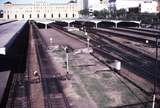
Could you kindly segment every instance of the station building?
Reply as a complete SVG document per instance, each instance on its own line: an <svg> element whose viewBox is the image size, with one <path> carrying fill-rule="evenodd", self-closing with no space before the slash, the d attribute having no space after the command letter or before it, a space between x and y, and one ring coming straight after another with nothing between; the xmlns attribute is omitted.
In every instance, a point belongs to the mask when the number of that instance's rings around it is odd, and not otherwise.
<svg viewBox="0 0 160 108"><path fill-rule="evenodd" d="M45 2L37 2L30 4L14 4L10 2L5 2L3 6L4 14L4 19L14 19L19 20L38 19L68 19L79 18L79 12L81 9L81 7L78 2L59 3L57 4L49 4Z"/></svg>
<svg viewBox="0 0 160 108"><path fill-rule="evenodd" d="M95 1L93 4L91 0L89 6L91 9L92 10L100 10L105 9L109 10L109 11L122 9L122 8L127 10L128 12L129 8L133 8L138 7L140 8L140 12L143 13L155 13L159 12L157 8L158 8L159 5L157 4L159 4L158 1L154 0L95 0Z"/></svg>

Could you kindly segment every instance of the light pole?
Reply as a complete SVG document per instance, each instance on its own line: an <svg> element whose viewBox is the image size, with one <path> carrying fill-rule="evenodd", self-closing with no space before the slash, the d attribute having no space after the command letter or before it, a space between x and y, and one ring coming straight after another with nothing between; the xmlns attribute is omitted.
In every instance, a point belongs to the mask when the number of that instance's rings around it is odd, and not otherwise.
<svg viewBox="0 0 160 108"><path fill-rule="evenodd" d="M156 98L156 93L157 79L158 65L158 53L159 43L158 39L159 41L159 36L160 35L156 34L156 56L155 65L155 69L154 82L154 88L153 99L152 108L155 108Z"/></svg>
<svg viewBox="0 0 160 108"><path fill-rule="evenodd" d="M87 37L87 47L89 50L90 39L91 38Z"/></svg>
<svg viewBox="0 0 160 108"><path fill-rule="evenodd" d="M69 69L69 50L67 46L64 48L66 55L66 71L68 75Z"/></svg>
<svg viewBox="0 0 160 108"><path fill-rule="evenodd" d="M149 42L148 40L145 41L147 45Z"/></svg>
<svg viewBox="0 0 160 108"><path fill-rule="evenodd" d="M85 34L86 38L88 34L85 29Z"/></svg>
<svg viewBox="0 0 160 108"><path fill-rule="evenodd" d="M89 48L90 40L90 39L87 32L86 31L85 29L85 36L87 39L87 48Z"/></svg>
<svg viewBox="0 0 160 108"><path fill-rule="evenodd" d="M50 45L54 44L53 43L53 38L52 37L48 40L50 40Z"/></svg>
<svg viewBox="0 0 160 108"><path fill-rule="evenodd" d="M147 45L147 47L151 46L149 44L149 40L147 40L145 42Z"/></svg>

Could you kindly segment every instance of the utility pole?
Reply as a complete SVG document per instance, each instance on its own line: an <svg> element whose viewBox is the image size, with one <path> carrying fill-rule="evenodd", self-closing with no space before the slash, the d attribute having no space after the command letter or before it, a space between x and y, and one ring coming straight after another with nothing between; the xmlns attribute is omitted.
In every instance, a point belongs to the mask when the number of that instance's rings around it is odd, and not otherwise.
<svg viewBox="0 0 160 108"><path fill-rule="evenodd" d="M89 50L90 39L91 38L87 37L87 47Z"/></svg>
<svg viewBox="0 0 160 108"><path fill-rule="evenodd" d="M50 44L52 47L53 42L53 38L51 36L50 40Z"/></svg>
<svg viewBox="0 0 160 108"><path fill-rule="evenodd" d="M68 75L69 69L69 50L67 46L64 48L66 55L66 71Z"/></svg>
<svg viewBox="0 0 160 108"><path fill-rule="evenodd" d="M90 39L87 32L86 31L85 29L85 36L87 39L87 47L89 50Z"/></svg>

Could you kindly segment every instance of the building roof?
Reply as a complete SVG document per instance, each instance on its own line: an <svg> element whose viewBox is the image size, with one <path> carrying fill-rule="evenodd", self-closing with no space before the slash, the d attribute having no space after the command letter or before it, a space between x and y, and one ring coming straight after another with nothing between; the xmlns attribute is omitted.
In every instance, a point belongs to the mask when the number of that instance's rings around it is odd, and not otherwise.
<svg viewBox="0 0 160 108"><path fill-rule="evenodd" d="M24 25L25 25L26 21L16 21L11 23L5 24L0 26L0 54L5 55L6 55L7 51L8 48L12 45L16 38L17 38L18 34Z"/></svg>

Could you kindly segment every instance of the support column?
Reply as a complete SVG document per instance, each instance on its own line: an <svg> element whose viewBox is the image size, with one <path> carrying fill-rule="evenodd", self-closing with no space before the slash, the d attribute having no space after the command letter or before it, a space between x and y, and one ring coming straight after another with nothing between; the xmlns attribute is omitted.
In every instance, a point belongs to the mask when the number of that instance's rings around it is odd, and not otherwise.
<svg viewBox="0 0 160 108"><path fill-rule="evenodd" d="M45 29L47 29L47 24L45 24Z"/></svg>
<svg viewBox="0 0 160 108"><path fill-rule="evenodd" d="M115 28L117 28L118 23L115 23Z"/></svg>
<svg viewBox="0 0 160 108"><path fill-rule="evenodd" d="M69 55L67 51L66 56L66 65L67 63L66 71L69 72Z"/></svg>
<svg viewBox="0 0 160 108"><path fill-rule="evenodd" d="M68 23L68 30L70 27L70 23Z"/></svg>
<svg viewBox="0 0 160 108"><path fill-rule="evenodd" d="M97 24L96 22L96 30L97 28L98 22Z"/></svg>
<svg viewBox="0 0 160 108"><path fill-rule="evenodd" d="M140 23L139 24L139 28L141 28Z"/></svg>

